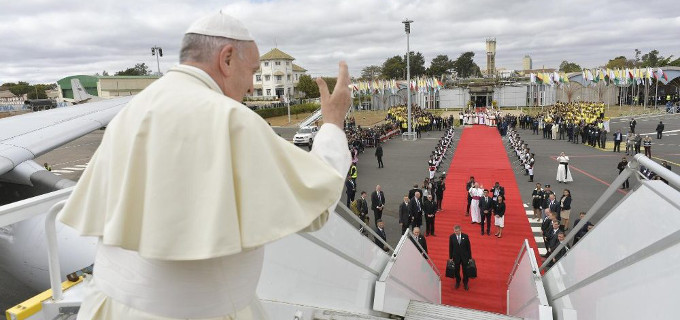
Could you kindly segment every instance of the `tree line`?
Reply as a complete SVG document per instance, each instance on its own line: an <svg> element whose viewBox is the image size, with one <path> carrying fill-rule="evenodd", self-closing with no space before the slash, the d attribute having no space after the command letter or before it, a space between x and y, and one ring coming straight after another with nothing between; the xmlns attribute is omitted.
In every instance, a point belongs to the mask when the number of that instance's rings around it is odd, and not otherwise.
<svg viewBox="0 0 680 320"><path fill-rule="evenodd" d="M632 58L628 58L625 56L619 56L609 60L604 66L598 66L601 68L617 69L634 68L658 67L671 66L680 67L680 58L673 59L673 54L667 57L661 56L659 51L655 49L643 55L639 49L634 49L634 53ZM584 69L580 65L564 60L559 67L559 71L568 73L569 72L580 72Z"/></svg>
<svg viewBox="0 0 680 320"><path fill-rule="evenodd" d="M452 60L446 55L439 55L432 59L429 67L425 68L425 59L422 53L413 51L409 53L409 71L412 78L423 76L440 77L446 74L450 74L454 72L461 78L476 77L481 76L481 71L478 65L474 61L474 52L463 52L457 59ZM407 67L406 55L396 55L388 58L380 65L371 65L362 69L360 80L391 79L406 79Z"/></svg>

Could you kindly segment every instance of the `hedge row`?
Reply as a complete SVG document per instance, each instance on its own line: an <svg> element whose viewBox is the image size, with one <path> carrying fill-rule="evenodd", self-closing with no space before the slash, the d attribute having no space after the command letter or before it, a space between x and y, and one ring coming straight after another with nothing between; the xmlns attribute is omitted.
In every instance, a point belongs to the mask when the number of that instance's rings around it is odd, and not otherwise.
<svg viewBox="0 0 680 320"><path fill-rule="evenodd" d="M258 109L254 111L260 115L260 116L266 119L267 118L279 116L283 116L288 114L287 107L279 107L281 108L276 108ZM320 108L320 105L315 103L307 103L303 104L300 104L292 106L290 108L291 115L302 113L313 112Z"/></svg>

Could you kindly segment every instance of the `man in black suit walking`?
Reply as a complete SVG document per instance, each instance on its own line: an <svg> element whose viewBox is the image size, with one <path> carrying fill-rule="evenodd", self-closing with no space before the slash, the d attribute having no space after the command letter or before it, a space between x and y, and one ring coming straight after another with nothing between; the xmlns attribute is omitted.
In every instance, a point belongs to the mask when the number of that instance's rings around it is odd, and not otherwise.
<svg viewBox="0 0 680 320"><path fill-rule="evenodd" d="M401 227L401 234L403 235L406 230L410 227L411 221L409 209L409 200L407 196L404 196L404 202L401 203L399 207L399 223Z"/></svg>
<svg viewBox="0 0 680 320"><path fill-rule="evenodd" d="M455 289L459 288L461 279L460 274L460 270L462 265L463 278L463 282L465 290L469 290L468 283L468 272L466 267L472 257L471 252L471 246L469 238L467 234L463 234L460 225L456 225L454 228L454 233L450 236L449 245L449 259L453 261L455 266L454 269L454 275L456 280Z"/></svg>
<svg viewBox="0 0 680 320"><path fill-rule="evenodd" d="M481 221L480 225L481 229L481 234L484 235L484 225L486 220L486 231L487 235L490 235L491 212L493 208L493 200L489 196L488 190L484 190L483 197L479 200L479 204L481 217Z"/></svg>
<svg viewBox="0 0 680 320"><path fill-rule="evenodd" d="M382 168L384 167L382 159L383 155L383 151L382 147L380 143L379 142L376 146L375 155L377 159L378 164L378 168Z"/></svg>
<svg viewBox="0 0 680 320"><path fill-rule="evenodd" d="M657 139L662 139L662 134L664 130L665 127L662 121L660 121L656 128L657 135Z"/></svg>
<svg viewBox="0 0 680 320"><path fill-rule="evenodd" d="M374 217L377 225L378 220L381 220L382 215L385 203L385 199L384 194L381 190L381 186L377 184L375 191L372 193L371 198L371 207L374 213Z"/></svg>

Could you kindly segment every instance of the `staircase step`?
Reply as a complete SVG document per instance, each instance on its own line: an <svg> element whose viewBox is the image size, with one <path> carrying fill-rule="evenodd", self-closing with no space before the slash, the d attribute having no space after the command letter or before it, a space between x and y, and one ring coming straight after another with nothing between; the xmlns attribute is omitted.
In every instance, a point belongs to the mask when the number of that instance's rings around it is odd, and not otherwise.
<svg viewBox="0 0 680 320"><path fill-rule="evenodd" d="M440 305L411 300L404 319L405 320L484 320L504 319L511 320L522 319L518 318L491 312L476 310L444 305Z"/></svg>

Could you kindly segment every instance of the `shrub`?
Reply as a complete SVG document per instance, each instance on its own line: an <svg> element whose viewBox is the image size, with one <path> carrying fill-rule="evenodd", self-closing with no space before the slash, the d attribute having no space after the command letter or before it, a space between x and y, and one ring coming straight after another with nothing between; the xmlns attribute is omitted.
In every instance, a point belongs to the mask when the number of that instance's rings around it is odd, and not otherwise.
<svg viewBox="0 0 680 320"><path fill-rule="evenodd" d="M257 113L263 118L267 118L279 116L283 116L288 114L287 107L281 107L277 108L270 108L253 110ZM320 108L320 105L315 103L306 103L302 104L296 105L290 107L290 111L291 115L310 112L313 112Z"/></svg>

